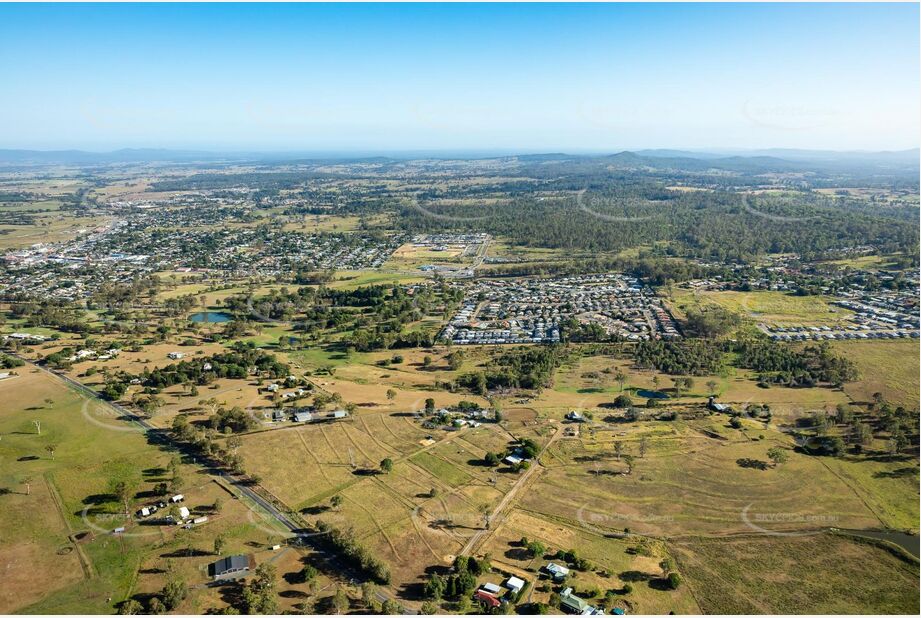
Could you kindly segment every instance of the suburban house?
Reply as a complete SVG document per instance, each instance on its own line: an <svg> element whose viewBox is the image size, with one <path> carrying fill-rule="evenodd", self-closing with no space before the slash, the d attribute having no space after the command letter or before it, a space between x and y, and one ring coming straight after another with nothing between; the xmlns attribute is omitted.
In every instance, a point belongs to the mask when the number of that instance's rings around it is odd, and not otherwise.
<svg viewBox="0 0 921 618"><path fill-rule="evenodd" d="M560 606L562 610L570 614L585 615L604 615L604 610L593 606L573 594L573 589L570 586L560 593Z"/></svg>
<svg viewBox="0 0 921 618"><path fill-rule="evenodd" d="M544 567L544 570L556 581L561 581L568 575L570 571L567 567L551 562Z"/></svg>
<svg viewBox="0 0 921 618"><path fill-rule="evenodd" d="M293 420L298 423L309 422L313 420L313 416L311 412L305 411L299 411L294 413Z"/></svg>
<svg viewBox="0 0 921 618"><path fill-rule="evenodd" d="M487 608L498 608L501 604L500 600L492 594L481 588L474 593L474 599L483 603Z"/></svg>
<svg viewBox="0 0 921 618"><path fill-rule="evenodd" d="M251 556L243 555L235 555L222 558L209 565L209 571L214 581L219 581L239 579L243 577L250 571L253 566L253 560Z"/></svg>
<svg viewBox="0 0 921 618"><path fill-rule="evenodd" d="M525 585L525 581L517 577L511 576L506 580L505 585L513 594L517 594L521 592Z"/></svg>
<svg viewBox="0 0 921 618"><path fill-rule="evenodd" d="M490 582L486 582L480 588L493 595L498 595L501 591L501 586Z"/></svg>
<svg viewBox="0 0 921 618"><path fill-rule="evenodd" d="M185 355L184 353L178 352L171 352L167 354L168 358L172 360L177 360L182 359Z"/></svg>
<svg viewBox="0 0 921 618"><path fill-rule="evenodd" d="M716 412L729 412L732 410L731 406L724 404L716 403L713 396L709 397L707 407L712 410Z"/></svg>

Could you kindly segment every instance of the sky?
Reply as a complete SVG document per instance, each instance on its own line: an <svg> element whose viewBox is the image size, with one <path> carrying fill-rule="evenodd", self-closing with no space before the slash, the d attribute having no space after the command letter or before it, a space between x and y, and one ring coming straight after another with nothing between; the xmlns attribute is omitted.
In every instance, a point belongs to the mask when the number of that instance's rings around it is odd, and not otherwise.
<svg viewBox="0 0 921 618"><path fill-rule="evenodd" d="M854 150L905 149L919 147L919 4L588 4L428 5L178 4L156 5L0 4L0 148L104 150L147 147L217 150L360 151L462 150L537 152L613 151L644 148L796 148Z"/></svg>

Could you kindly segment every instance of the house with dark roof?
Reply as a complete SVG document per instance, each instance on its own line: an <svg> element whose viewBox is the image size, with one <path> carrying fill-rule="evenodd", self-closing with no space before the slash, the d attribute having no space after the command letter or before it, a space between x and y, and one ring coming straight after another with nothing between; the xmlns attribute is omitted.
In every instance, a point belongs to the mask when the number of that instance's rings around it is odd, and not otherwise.
<svg viewBox="0 0 921 618"><path fill-rule="evenodd" d="M209 573L212 577L214 581L220 581L240 579L246 576L253 566L253 561L252 556L244 555L234 555L232 556L224 557L209 565Z"/></svg>

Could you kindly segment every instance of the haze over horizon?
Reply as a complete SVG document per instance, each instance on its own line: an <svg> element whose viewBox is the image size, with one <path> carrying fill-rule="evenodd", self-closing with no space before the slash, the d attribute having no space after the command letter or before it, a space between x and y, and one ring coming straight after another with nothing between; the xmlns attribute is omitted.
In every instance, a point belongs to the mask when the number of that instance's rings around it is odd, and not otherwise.
<svg viewBox="0 0 921 618"><path fill-rule="evenodd" d="M0 5L0 77L8 95L0 101L0 149L109 151L124 148L159 148L219 151L426 152L582 153L648 149L719 151L785 148L848 151L906 150L920 145L918 4L830 5L406 5L400 6L346 5L57 5L37 5Z"/></svg>

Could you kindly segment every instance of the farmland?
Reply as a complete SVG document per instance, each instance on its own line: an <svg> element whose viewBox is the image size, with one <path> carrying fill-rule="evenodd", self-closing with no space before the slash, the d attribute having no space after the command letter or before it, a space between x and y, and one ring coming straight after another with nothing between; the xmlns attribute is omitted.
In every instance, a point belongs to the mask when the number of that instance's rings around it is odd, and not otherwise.
<svg viewBox="0 0 921 618"><path fill-rule="evenodd" d="M916 612L918 562L890 545L853 534L893 534L911 555L918 531L918 268L909 246L913 229L851 203L873 192L823 193L767 183L761 175L713 176L667 178L647 159L642 170L588 157L578 162L515 158L399 161L305 161L278 168L249 162L104 167L75 179L55 168L13 181L2 211L0 305L0 561L11 585L0 588L0 612L349 613L474 613L483 612L554 613L585 607L637 614L814 611ZM733 245L717 244L707 231L731 226L752 196L775 208L859 218L781 234L761 218L733 231ZM610 226L584 209L589 202L619 217L654 210L668 225ZM212 563L232 557L254 567L239 580L213 584ZM252 597L256 584L269 589L259 608ZM819 557L847 567L831 573ZM589 176L598 189L577 190ZM609 193L624 200L604 206Z"/></svg>

